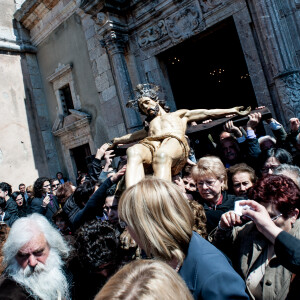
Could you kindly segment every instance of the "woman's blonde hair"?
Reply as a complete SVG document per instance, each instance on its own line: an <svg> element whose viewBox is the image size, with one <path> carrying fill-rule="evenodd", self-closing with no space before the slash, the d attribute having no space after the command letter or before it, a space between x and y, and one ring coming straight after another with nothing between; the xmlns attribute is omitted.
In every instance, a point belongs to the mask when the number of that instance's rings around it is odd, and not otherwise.
<svg viewBox="0 0 300 300"><path fill-rule="evenodd" d="M160 261L152 260L137 260L125 266L120 270L108 281L97 295L96 294L95 300L160 300L162 299L167 300L192 300L193 298L184 281L169 265Z"/></svg>
<svg viewBox="0 0 300 300"><path fill-rule="evenodd" d="M200 178L211 176L217 179L219 179L223 180L222 189L227 191L228 187L227 172L220 158L215 156L206 156L201 158L200 158L196 166L193 167L192 172L192 176L193 178L196 182L200 180Z"/></svg>
<svg viewBox="0 0 300 300"><path fill-rule="evenodd" d="M175 258L182 264L192 235L192 230L194 223L194 219L192 211L188 203L177 186L171 182L153 177L148 177L124 191L119 203L119 217L127 224L129 228L137 237L139 245L146 253L150 257L151 255L166 261L170 261Z"/></svg>

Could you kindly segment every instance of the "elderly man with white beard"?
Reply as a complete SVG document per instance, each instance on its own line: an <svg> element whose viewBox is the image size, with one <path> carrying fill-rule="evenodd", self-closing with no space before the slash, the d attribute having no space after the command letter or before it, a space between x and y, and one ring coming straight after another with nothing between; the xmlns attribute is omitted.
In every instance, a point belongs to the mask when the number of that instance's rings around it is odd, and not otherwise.
<svg viewBox="0 0 300 300"><path fill-rule="evenodd" d="M48 300L69 299L68 286L66 278L62 270L63 264L62 258L67 258L70 252L70 248L59 233L49 222L45 217L35 213L27 217L18 219L12 226L7 239L3 247L4 263L6 268L2 276L3 277L0 284L0 299L16 299L20 300L37 299Z"/></svg>

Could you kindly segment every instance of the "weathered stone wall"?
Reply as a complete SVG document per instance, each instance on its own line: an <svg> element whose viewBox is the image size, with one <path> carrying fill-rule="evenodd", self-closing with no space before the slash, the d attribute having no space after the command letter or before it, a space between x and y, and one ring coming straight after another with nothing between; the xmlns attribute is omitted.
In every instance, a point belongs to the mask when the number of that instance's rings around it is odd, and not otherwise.
<svg viewBox="0 0 300 300"><path fill-rule="evenodd" d="M0 181L5 181L12 184L14 190L18 189L18 185L22 182L28 185L33 184L37 177L42 176L49 176L49 170L45 150L45 146L42 139L39 125L36 120L36 108L33 101L33 96L30 73L35 73L33 69L28 70L28 66L26 60L26 56L36 56L33 54L29 54L26 49L18 44L18 34L16 28L13 24L13 14L15 10L15 4L13 0L0 1L0 105L1 109L0 128Z"/></svg>
<svg viewBox="0 0 300 300"><path fill-rule="evenodd" d="M114 125L114 119L119 117L119 122L122 122L122 117L116 108L110 119L111 111L104 110L100 100L99 95L96 89L95 80L92 74L92 69L88 54L87 46L84 34L82 30L81 19L77 14L73 14L59 26L37 46L39 65L45 90L51 126L54 124L59 114L59 102L57 98L53 84L49 81L49 77L59 65L72 64L72 75L74 86L74 95L73 102L78 101L80 104L75 105L75 109L79 109L91 116L90 131L92 138L90 145L92 153L95 153L96 147L100 147L103 143L108 141L107 127L110 122ZM74 180L75 175L72 171L73 167L68 150L90 141L88 137L81 142L74 140L73 134L65 135L63 139L59 137L55 137L57 148L59 152L59 157L64 173L69 175ZM82 136L78 131L75 135ZM106 68L104 64L102 61L102 67Z"/></svg>

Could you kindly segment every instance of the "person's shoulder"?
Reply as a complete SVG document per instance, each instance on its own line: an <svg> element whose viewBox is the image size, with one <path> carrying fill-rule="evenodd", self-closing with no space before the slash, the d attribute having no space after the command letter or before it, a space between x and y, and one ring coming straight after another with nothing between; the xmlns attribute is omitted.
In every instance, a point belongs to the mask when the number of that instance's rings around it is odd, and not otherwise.
<svg viewBox="0 0 300 300"><path fill-rule="evenodd" d="M18 284L18 283L11 279L6 277L2 277L0 281L0 299L3 300L28 300L32 299L22 286Z"/></svg>
<svg viewBox="0 0 300 300"><path fill-rule="evenodd" d="M31 204L37 204L43 201L43 198L34 197L31 202Z"/></svg>
<svg viewBox="0 0 300 300"><path fill-rule="evenodd" d="M191 250L195 250L198 254L204 255L208 253L211 254L221 255L223 257L225 256L213 245L205 239L195 232L193 232L193 235L191 239L190 244Z"/></svg>

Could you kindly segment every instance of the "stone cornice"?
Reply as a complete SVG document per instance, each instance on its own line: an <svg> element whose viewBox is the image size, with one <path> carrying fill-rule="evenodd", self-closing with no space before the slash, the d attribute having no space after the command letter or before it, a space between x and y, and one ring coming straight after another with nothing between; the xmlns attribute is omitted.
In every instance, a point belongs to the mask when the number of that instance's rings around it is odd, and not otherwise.
<svg viewBox="0 0 300 300"><path fill-rule="evenodd" d="M84 127L88 126L90 122L91 118L92 117L88 116L81 119L69 125L57 130L52 132L54 136L63 136L69 133Z"/></svg>
<svg viewBox="0 0 300 300"><path fill-rule="evenodd" d="M34 46L38 45L62 23L78 10L77 0L71 0L65 5L63 1L55 0L26 0L21 7L14 15L15 19L21 23L24 27L30 31L31 41Z"/></svg>
<svg viewBox="0 0 300 300"><path fill-rule="evenodd" d="M59 64L58 68L55 71L55 72L48 77L47 78L48 81L51 82L52 82L57 79L64 75L66 72L70 72L72 69L72 64L62 65Z"/></svg>
<svg viewBox="0 0 300 300"><path fill-rule="evenodd" d="M20 9L15 12L14 16L16 20L22 23L28 18L28 22L26 22L27 26L23 24L26 28L30 30L38 21L42 19L42 17L54 7L59 1L60 0L26 0L22 5Z"/></svg>

